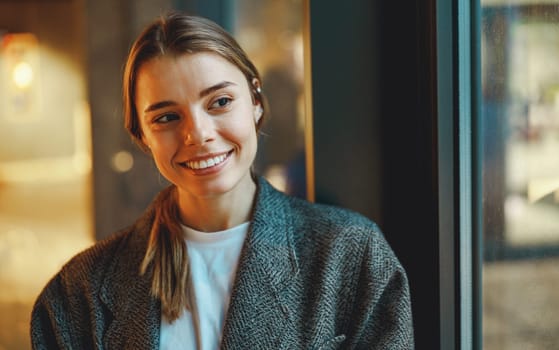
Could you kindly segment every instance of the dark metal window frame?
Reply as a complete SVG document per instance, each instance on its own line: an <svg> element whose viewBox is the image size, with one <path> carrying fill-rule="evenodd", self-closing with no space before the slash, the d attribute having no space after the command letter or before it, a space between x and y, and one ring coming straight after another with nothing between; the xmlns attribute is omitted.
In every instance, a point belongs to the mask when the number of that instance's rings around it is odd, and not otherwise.
<svg viewBox="0 0 559 350"><path fill-rule="evenodd" d="M441 324L441 349L481 349L481 266L482 262L481 247L481 180L479 136L480 98L479 65L480 39L479 28L480 8L479 1L458 0L454 1L437 0L437 98L439 202L440 300Z"/></svg>

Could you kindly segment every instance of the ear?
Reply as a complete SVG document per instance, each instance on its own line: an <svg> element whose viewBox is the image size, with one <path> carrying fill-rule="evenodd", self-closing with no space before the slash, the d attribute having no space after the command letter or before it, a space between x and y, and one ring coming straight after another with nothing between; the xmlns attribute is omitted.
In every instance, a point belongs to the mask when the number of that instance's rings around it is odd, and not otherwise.
<svg viewBox="0 0 559 350"><path fill-rule="evenodd" d="M255 78L252 79L251 82L253 90L257 92L258 94L260 93L261 85L259 79L255 77Z"/></svg>
<svg viewBox="0 0 559 350"><path fill-rule="evenodd" d="M253 101L255 104L261 101L261 86L260 82L257 78L253 78L251 82L251 94Z"/></svg>
<svg viewBox="0 0 559 350"><path fill-rule="evenodd" d="M257 78L253 78L251 82L252 86L252 90L251 93L253 98L255 123L258 124L263 114L263 109L261 99L261 91L260 82Z"/></svg>

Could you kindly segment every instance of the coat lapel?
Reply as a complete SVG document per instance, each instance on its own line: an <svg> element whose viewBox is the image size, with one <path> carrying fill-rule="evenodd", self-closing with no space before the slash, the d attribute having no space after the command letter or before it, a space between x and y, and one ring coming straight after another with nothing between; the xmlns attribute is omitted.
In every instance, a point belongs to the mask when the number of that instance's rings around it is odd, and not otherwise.
<svg viewBox="0 0 559 350"><path fill-rule="evenodd" d="M100 298L110 311L113 317L104 336L104 349L151 349L158 348L160 320L160 303L150 295L151 279L152 271L148 270L142 277L139 272L140 265L144 255L149 235L149 231L153 222L153 210L148 209L145 215L138 220L131 232L127 233L128 237L124 239L115 256L101 287Z"/></svg>
<svg viewBox="0 0 559 350"><path fill-rule="evenodd" d="M245 348L249 349L266 348L281 349L285 334L292 331L291 315L297 310L290 310L288 300L288 289L298 272L298 263L293 248L292 216L285 196L276 191L262 177L259 181L257 197L251 226L242 251L223 331L222 342L222 349L234 349ZM139 219L118 250L101 288L100 298L112 315L113 319L104 336L104 347L108 349L155 349L159 347L159 338L161 310L159 301L151 296L150 292L152 271L148 270L145 275L140 276L139 268L144 255L153 221L153 208L149 208L143 217Z"/></svg>
<svg viewBox="0 0 559 350"><path fill-rule="evenodd" d="M222 349L257 348L269 348L280 349L283 336L292 326L287 299L287 292L289 285L298 272L298 263L293 249L291 216L285 197L270 186L265 180L261 179L259 185L256 204L250 229L241 254L239 265L223 332Z"/></svg>

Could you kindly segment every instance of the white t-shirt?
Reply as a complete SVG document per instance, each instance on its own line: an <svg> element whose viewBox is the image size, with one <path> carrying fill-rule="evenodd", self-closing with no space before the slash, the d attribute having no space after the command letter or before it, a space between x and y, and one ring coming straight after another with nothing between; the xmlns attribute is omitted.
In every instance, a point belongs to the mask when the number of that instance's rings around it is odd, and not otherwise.
<svg viewBox="0 0 559 350"><path fill-rule="evenodd" d="M184 226L190 267L193 296L193 312L185 310L178 319L171 324L162 317L160 331L160 349L184 349L215 350L219 349L223 327L240 254L249 226L248 222L227 230L211 233L200 232ZM200 346L196 346L198 339Z"/></svg>

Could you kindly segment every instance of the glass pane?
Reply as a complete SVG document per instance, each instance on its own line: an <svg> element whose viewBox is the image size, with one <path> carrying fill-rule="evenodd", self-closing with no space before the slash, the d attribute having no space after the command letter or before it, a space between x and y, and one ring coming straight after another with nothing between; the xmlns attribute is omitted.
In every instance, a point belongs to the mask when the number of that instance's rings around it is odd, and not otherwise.
<svg viewBox="0 0 559 350"><path fill-rule="evenodd" d="M237 0L235 18L235 36L259 70L262 77L263 90L268 100L271 112L261 131L256 167L258 172L266 177L279 189L300 197L306 198L306 186L304 134L305 122L303 84L303 0L278 1L272 0Z"/></svg>
<svg viewBox="0 0 559 350"><path fill-rule="evenodd" d="M559 1L542 1L482 0L482 83L483 197L484 262L483 267L483 344L485 350L510 349L555 349L559 343L559 266L559 63Z"/></svg>

